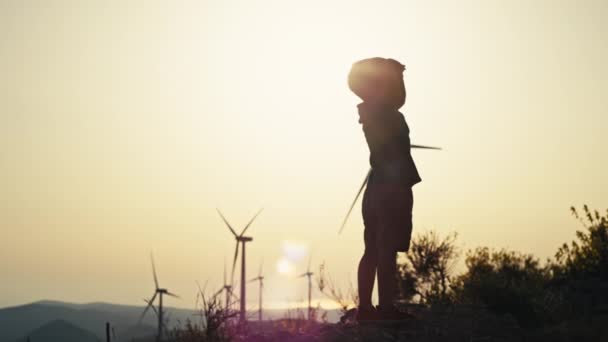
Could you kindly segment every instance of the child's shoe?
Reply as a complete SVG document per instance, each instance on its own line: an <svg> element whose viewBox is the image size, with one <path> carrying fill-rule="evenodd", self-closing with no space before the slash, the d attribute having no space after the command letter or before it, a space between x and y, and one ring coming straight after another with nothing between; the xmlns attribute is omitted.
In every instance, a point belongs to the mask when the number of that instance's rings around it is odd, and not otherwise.
<svg viewBox="0 0 608 342"><path fill-rule="evenodd" d="M415 316L406 312L399 311L396 307L392 306L386 308L382 308L378 307L377 312L378 320L383 321L399 321L416 319Z"/></svg>
<svg viewBox="0 0 608 342"><path fill-rule="evenodd" d="M375 322L379 320L378 312L374 307L368 308L364 308L360 307L357 309L356 316L356 320L358 323Z"/></svg>

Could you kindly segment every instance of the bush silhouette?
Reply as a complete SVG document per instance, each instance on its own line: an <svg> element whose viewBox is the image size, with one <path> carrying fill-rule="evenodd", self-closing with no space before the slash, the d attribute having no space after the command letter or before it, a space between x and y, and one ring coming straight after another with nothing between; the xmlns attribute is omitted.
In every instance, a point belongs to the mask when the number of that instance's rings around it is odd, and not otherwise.
<svg viewBox="0 0 608 342"><path fill-rule="evenodd" d="M455 279L452 289L454 300L459 303L482 304L495 313L513 315L522 327L530 328L577 318L582 315L588 318L594 315L608 313L608 214L603 216L597 211L591 212L585 204L582 217L573 206L571 212L582 224L585 229L576 232L576 241L560 246L553 260L549 259L544 267L534 256L506 250L495 251L485 247L478 248L467 253L466 262L467 271Z"/></svg>
<svg viewBox="0 0 608 342"><path fill-rule="evenodd" d="M549 265L552 275L552 280L550 284L550 289L556 299L555 314L557 320L569 319L580 316L589 317L596 314L608 314L608 211L604 217L597 211L592 211L584 204L582 216L573 206L571 209L572 213L581 223L584 229L576 232L577 241L562 245L558 250L555 256L555 260Z"/></svg>
<svg viewBox="0 0 608 342"><path fill-rule="evenodd" d="M452 269L458 257L458 251L455 244L457 235L453 233L442 239L435 231L429 231L415 236L412 240L409 251L405 253L405 258L398 264L399 270L398 275L401 300L411 301L417 298L420 303L432 305L439 304L450 304L453 300L450 289Z"/></svg>
<svg viewBox="0 0 608 342"><path fill-rule="evenodd" d="M583 206L584 218L580 216L575 208L571 207L572 214L582 223L585 230L576 232L577 241L571 242L570 246L564 244L559 249L555 257L556 261L552 268L556 279L569 279L592 278L605 281L608 280L608 209L606 216L601 216L598 211L591 212L586 205Z"/></svg>
<svg viewBox="0 0 608 342"><path fill-rule="evenodd" d="M545 267L541 267L539 261L531 255L511 251L501 250L497 251L482 247L468 252L466 259L467 272L457 278L453 288L455 297L458 302L481 305L498 314L511 314L522 327L535 327L541 324L545 315L543 302L545 294L544 289L550 278L550 274Z"/></svg>

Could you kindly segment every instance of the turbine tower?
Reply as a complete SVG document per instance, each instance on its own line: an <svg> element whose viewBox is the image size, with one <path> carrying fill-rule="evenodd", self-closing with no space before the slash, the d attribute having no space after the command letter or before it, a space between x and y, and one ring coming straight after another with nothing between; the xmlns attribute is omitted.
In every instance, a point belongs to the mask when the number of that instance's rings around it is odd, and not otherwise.
<svg viewBox="0 0 608 342"><path fill-rule="evenodd" d="M230 299L234 296L232 291L233 287L232 284L227 283L226 264L225 259L224 261L223 286L214 295L214 297L219 295L223 292L225 292L225 309L228 310L230 306Z"/></svg>
<svg viewBox="0 0 608 342"><path fill-rule="evenodd" d="M151 259L155 288L154 294L150 300L145 300L148 304L139 319L139 324L140 324L148 310L151 308L157 313L158 319L158 330L156 340L160 342L163 336L163 328L164 324L163 317L163 295L167 295L172 297L179 298L177 295L170 292L166 289L159 286L158 278L156 272L154 260L153 255L151 255ZM159 299L158 310L154 307L154 301L158 295Z"/></svg>
<svg viewBox="0 0 608 342"><path fill-rule="evenodd" d="M236 232L228 222L219 209L216 209L224 222L235 237L236 243L235 251L232 268L231 281L232 285L234 282L234 273L239 252L239 247L242 243L241 266L241 280L240 284L241 288L240 295L240 321L244 322L246 318L246 247L246 243L251 242L254 238L243 235L263 209L258 211L244 228L240 234L237 234Z"/></svg>
<svg viewBox="0 0 608 342"><path fill-rule="evenodd" d="M258 320L262 322L262 314L263 310L262 305L262 299L264 283L263 284L264 276L262 276L263 263L262 261L257 277L250 280L248 281L251 282L259 281L259 303Z"/></svg>
<svg viewBox="0 0 608 342"><path fill-rule="evenodd" d="M312 281L312 276L315 274L310 270L311 262L311 258L310 256L307 268L307 272L304 273L299 276L299 278L306 277L308 278L308 320L312 319L311 318L312 307L311 304Z"/></svg>

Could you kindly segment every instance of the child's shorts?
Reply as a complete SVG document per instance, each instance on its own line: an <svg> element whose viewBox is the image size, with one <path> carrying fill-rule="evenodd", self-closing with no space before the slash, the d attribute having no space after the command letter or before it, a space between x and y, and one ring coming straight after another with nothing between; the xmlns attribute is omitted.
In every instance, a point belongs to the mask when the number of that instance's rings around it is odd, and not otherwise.
<svg viewBox="0 0 608 342"><path fill-rule="evenodd" d="M362 207L364 226L365 224L364 236L365 248L382 250L391 249L397 251L406 251L409 249L412 231L412 221L413 195L411 187L394 184L369 184L364 194Z"/></svg>

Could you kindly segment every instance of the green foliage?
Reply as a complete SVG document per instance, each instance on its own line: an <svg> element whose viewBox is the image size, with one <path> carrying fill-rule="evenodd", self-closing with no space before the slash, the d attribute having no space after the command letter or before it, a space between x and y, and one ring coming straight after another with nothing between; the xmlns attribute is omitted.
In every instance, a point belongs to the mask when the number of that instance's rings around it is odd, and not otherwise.
<svg viewBox="0 0 608 342"><path fill-rule="evenodd" d="M541 267L539 261L531 255L503 250L495 251L483 246L467 253L466 260L467 272L457 278L454 285L454 294L458 302L463 303L482 305L494 312L501 314L509 313L514 316L520 325L524 327L538 326L542 322L545 313L542 304L545 296L544 288L550 278L549 273L545 267Z"/></svg>
<svg viewBox="0 0 608 342"><path fill-rule="evenodd" d="M409 251L405 253L405 258L398 265L399 270L398 274L401 300L412 301L416 296L421 303L433 305L438 304L448 304L452 302L452 296L450 290L452 269L459 254L455 244L457 235L453 233L442 239L433 230L415 236L412 240Z"/></svg>

